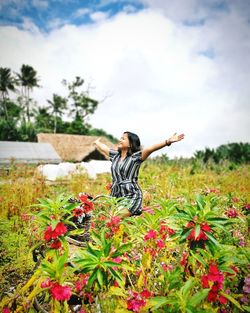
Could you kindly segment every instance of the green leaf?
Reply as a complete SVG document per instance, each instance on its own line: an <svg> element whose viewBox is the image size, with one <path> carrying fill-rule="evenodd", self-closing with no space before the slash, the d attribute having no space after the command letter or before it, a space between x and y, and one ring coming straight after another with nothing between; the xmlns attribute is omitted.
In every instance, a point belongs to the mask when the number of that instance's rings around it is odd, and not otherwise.
<svg viewBox="0 0 250 313"><path fill-rule="evenodd" d="M110 242L108 243L107 243L104 249L104 256L107 257L108 256L110 252L111 246L112 243Z"/></svg>
<svg viewBox="0 0 250 313"><path fill-rule="evenodd" d="M97 279L99 284L102 289L103 286L103 273L100 268L98 268L97 273Z"/></svg>
<svg viewBox="0 0 250 313"><path fill-rule="evenodd" d="M180 237L180 242L184 240L186 240L187 236L188 237L192 230L192 228L186 228L188 229L184 229L181 234Z"/></svg>
<svg viewBox="0 0 250 313"><path fill-rule="evenodd" d="M118 256L120 256L126 252L127 251L131 249L133 245L132 243L127 243L129 244L125 244L121 246L113 253L112 252L112 256L111 254L112 258L114 258Z"/></svg>
<svg viewBox="0 0 250 313"><path fill-rule="evenodd" d="M208 232L204 231L204 232L207 236L208 238L214 245L219 246L219 244L217 240L212 236L214 235L212 235Z"/></svg>
<svg viewBox="0 0 250 313"><path fill-rule="evenodd" d="M198 235L199 237L201 227L200 226L199 224L196 224L195 229L195 239L197 239Z"/></svg>
<svg viewBox="0 0 250 313"><path fill-rule="evenodd" d="M121 282L123 286L123 283L124 285L123 279L118 271L115 271L111 268L109 268L109 270L112 275L115 279L117 279L118 284L120 285Z"/></svg>
<svg viewBox="0 0 250 313"><path fill-rule="evenodd" d="M206 203L205 202L202 196L201 195L197 195L196 198L197 206L200 210L204 210L203 209Z"/></svg>
<svg viewBox="0 0 250 313"><path fill-rule="evenodd" d="M166 297L160 296L156 296L158 297L154 297L148 300L148 305L153 311L156 310L162 306L168 303L168 299Z"/></svg>
<svg viewBox="0 0 250 313"><path fill-rule="evenodd" d="M193 258L194 258L205 267L207 266L206 262L204 260L199 254L195 253L194 254L191 250L191 254Z"/></svg>
<svg viewBox="0 0 250 313"><path fill-rule="evenodd" d="M85 287L90 288L91 287L95 280L97 276L97 274L98 268L96 268L92 273L89 278L88 281L87 286Z"/></svg>
<svg viewBox="0 0 250 313"><path fill-rule="evenodd" d="M184 285L181 289L181 291L183 295L184 298L186 298L188 294L188 293L192 287L194 283L193 279L189 279Z"/></svg>
<svg viewBox="0 0 250 313"><path fill-rule="evenodd" d="M242 308L238 301L233 298L232 296L221 291L220 290L220 295L224 296L224 297L234 304L236 307L242 311L244 310Z"/></svg>
<svg viewBox="0 0 250 313"><path fill-rule="evenodd" d="M197 293L193 296L192 297L189 301L189 304L192 306L196 307L200 302L206 298L208 294L210 289L203 289L203 290Z"/></svg>

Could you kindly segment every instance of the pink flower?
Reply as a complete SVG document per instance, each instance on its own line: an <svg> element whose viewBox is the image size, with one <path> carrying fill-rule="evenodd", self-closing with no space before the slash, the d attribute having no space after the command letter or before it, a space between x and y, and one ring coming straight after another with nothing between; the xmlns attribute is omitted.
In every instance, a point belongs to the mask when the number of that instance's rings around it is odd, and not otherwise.
<svg viewBox="0 0 250 313"><path fill-rule="evenodd" d="M168 268L166 264L167 263L162 262L161 265L164 271L166 272Z"/></svg>
<svg viewBox="0 0 250 313"><path fill-rule="evenodd" d="M8 309L10 308L4 307L2 312L5 313L10 313L12 312Z"/></svg>
<svg viewBox="0 0 250 313"><path fill-rule="evenodd" d="M40 288L50 288L52 285L51 281L49 280L51 279L46 279L46 280L42 282L40 286L42 287Z"/></svg>
<svg viewBox="0 0 250 313"><path fill-rule="evenodd" d="M79 276L79 280L76 281L75 286L77 292L79 292L87 285L89 277L89 275L85 274L80 274Z"/></svg>
<svg viewBox="0 0 250 313"><path fill-rule="evenodd" d="M118 256L118 257L112 259L113 262L118 263L118 264L122 262L122 258Z"/></svg>
<svg viewBox="0 0 250 313"><path fill-rule="evenodd" d="M147 234L144 236L144 240L146 240L146 241L157 237L157 232L151 229L152 230L149 230Z"/></svg>
<svg viewBox="0 0 250 313"><path fill-rule="evenodd" d="M71 296L71 288L67 286L63 286L58 284L59 283L54 283L50 291L53 298L59 301L62 301L69 300Z"/></svg>

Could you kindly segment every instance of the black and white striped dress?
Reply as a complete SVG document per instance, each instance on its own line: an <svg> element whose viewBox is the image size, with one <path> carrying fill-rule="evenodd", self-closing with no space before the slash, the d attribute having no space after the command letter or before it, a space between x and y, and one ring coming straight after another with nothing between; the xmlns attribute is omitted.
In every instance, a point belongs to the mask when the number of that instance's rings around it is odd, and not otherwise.
<svg viewBox="0 0 250 313"><path fill-rule="evenodd" d="M125 160L120 160L120 153L116 150L110 149L109 155L112 163L111 167L112 181L111 192L111 196L119 198L119 197L123 197L130 200L128 208L132 215L140 215L142 212L141 204L142 206L142 192L137 182L138 178L139 169L142 162L141 157L141 151L134 153L130 156L126 156Z"/></svg>

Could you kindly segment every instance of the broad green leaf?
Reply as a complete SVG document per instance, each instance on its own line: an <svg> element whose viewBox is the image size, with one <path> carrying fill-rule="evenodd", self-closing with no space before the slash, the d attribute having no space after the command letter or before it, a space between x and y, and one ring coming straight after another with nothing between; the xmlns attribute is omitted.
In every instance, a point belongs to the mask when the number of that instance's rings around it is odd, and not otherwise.
<svg viewBox="0 0 250 313"><path fill-rule="evenodd" d="M103 287L103 273L100 268L98 268L97 273L97 279L101 288Z"/></svg>
<svg viewBox="0 0 250 313"><path fill-rule="evenodd" d="M188 301L190 305L196 307L200 302L206 298L208 294L210 289L203 289L203 290L197 293L193 296L192 297L192 298L188 300L190 301Z"/></svg>
<svg viewBox="0 0 250 313"><path fill-rule="evenodd" d="M189 279L187 282L186 281L184 285L181 289L181 293L182 293L184 298L185 298L189 295L188 294L194 283L193 279Z"/></svg>
<svg viewBox="0 0 250 313"><path fill-rule="evenodd" d="M92 273L89 278L88 280L87 287L88 288L90 288L94 282L97 276L97 274L98 268L96 268Z"/></svg>
<svg viewBox="0 0 250 313"><path fill-rule="evenodd" d="M154 297L148 300L148 307L150 307L152 311L156 310L162 306L167 304L168 302L168 301L167 297L159 296L158 297Z"/></svg>
<svg viewBox="0 0 250 313"><path fill-rule="evenodd" d="M212 236L214 235L211 235L211 233L204 231L208 238L214 245L219 246L219 244L217 240Z"/></svg>

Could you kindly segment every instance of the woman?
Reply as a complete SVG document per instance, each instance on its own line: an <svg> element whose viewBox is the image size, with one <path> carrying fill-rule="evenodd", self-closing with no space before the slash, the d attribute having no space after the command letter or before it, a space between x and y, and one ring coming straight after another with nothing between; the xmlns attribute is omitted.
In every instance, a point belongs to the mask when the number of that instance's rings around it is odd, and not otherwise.
<svg viewBox="0 0 250 313"><path fill-rule="evenodd" d="M181 140L184 138L184 134L178 135L176 133L168 139L162 142L143 149L141 149L140 140L136 134L126 131L123 134L118 144L118 150L109 149L108 146L100 142L100 138L95 141L95 144L100 151L109 156L112 163L111 168L112 179L111 196L118 198L122 197L129 200L129 204L124 215L127 216L140 215L142 212L141 203L142 205L142 192L137 182L141 163L148 158L151 153Z"/></svg>

